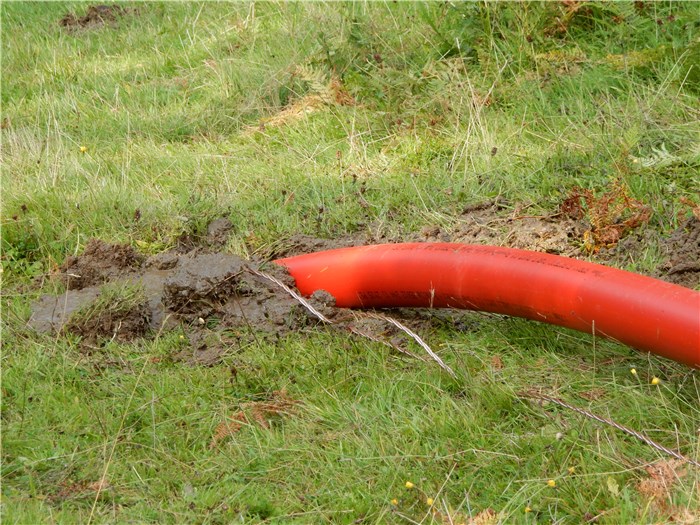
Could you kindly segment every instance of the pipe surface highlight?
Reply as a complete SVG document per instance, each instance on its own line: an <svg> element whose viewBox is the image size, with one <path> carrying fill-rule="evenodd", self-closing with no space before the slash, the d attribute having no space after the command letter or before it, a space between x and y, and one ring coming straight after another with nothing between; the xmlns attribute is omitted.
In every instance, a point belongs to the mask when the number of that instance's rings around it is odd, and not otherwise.
<svg viewBox="0 0 700 525"><path fill-rule="evenodd" d="M413 307L446 307L485 311L536 320L610 338L640 350L648 351L700 369L700 292L645 276L592 263L549 254L494 246L439 243L410 243L365 246L333 250L280 259L273 262L287 268L298 288L306 297L318 290L325 290L335 297L337 306L351 308Z"/></svg>

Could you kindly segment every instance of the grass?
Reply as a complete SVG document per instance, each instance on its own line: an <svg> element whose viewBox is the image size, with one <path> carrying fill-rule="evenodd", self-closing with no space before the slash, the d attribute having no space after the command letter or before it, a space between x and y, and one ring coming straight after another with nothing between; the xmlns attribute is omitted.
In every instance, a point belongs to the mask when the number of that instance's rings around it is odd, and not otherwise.
<svg viewBox="0 0 700 525"><path fill-rule="evenodd" d="M38 335L25 327L32 299L58 289L46 276L93 237L132 244L148 254L166 250L182 233L201 234L210 220L223 215L234 221L234 234L226 249L245 255L266 250L297 232L330 237L372 229L404 236L430 224L454 225L463 207L495 197L530 205L533 213L551 213L573 187L601 193L619 178L654 213L647 227L668 235L689 212L680 198L698 199L698 19L693 3L592 3L588 4L140 3L114 23L70 31L57 23L68 11L84 15L87 4L2 3L2 259L3 277L2 398L2 514L4 523L137 522L424 523L475 522L494 510L492 522L651 523L699 517L698 469L679 469L658 494L643 490L647 463L669 459L639 441L559 407L521 401L516 392L537 388L647 434L651 438L697 459L700 389L697 374L682 366L564 329L474 313L464 331L448 325L425 336L458 375L455 381L431 365L390 355L383 346L321 330L231 349L220 366L191 368L170 358L182 343L176 332L125 345L114 341L87 355L75 338ZM216 428L245 405L283 389L300 404L296 413L274 419L270 429L251 424L210 449ZM303 102L329 94L335 78L354 102L324 102L303 113ZM660 252L652 245L643 259L624 261L629 269L648 270L660 262ZM433 498L439 514L431 514L426 498Z"/></svg>

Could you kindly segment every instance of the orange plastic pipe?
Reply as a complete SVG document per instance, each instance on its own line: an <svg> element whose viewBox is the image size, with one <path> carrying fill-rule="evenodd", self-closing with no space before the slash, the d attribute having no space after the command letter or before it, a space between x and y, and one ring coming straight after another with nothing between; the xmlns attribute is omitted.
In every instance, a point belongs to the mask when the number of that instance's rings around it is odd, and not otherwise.
<svg viewBox="0 0 700 525"><path fill-rule="evenodd" d="M280 259L276 263L287 268L301 293L307 296L318 290L325 290L335 297L337 306L350 308L421 307L457 308L484 311L521 317L553 324L613 339L637 349L654 353L700 369L700 292L634 273L565 257L503 247L441 243L410 243L366 246L333 250Z"/></svg>

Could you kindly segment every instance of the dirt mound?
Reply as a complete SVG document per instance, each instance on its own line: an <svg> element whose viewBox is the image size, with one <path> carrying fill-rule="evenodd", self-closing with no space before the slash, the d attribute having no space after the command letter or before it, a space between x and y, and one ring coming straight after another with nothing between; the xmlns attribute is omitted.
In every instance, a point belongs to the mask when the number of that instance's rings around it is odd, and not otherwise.
<svg viewBox="0 0 700 525"><path fill-rule="evenodd" d="M102 343L106 340L116 340L120 342L128 342L145 336L150 326L150 314L147 303L141 303L124 309L114 308L101 310L92 315L72 315L62 330L81 336L83 345L95 346Z"/></svg>
<svg viewBox="0 0 700 525"><path fill-rule="evenodd" d="M39 331L60 333L69 332L80 336L83 343L93 347L109 340L127 341L179 326L188 345L175 351L172 358L194 364L209 365L216 363L228 352L261 337L277 339L289 333L320 326L322 322L279 284L294 288L294 280L278 265L246 261L234 255L222 253L202 253L198 248L184 254L174 250L145 259L129 246L90 241L82 255L68 258L62 268L61 278L68 284L68 290L58 297L45 295L33 305L30 326ZM382 342L399 351L410 346L409 337L390 322L335 307L333 298L327 293L317 292L308 302L331 321L332 327ZM424 331L443 324L447 318L452 322L466 313L395 312L411 329ZM291 251L310 248L319 249L358 244L357 240L351 242L314 240L300 236L293 238Z"/></svg>
<svg viewBox="0 0 700 525"><path fill-rule="evenodd" d="M114 24L121 18L133 10L114 4L112 5L97 5L89 6L85 15L81 17L77 16L73 13L66 14L59 22L60 26L70 30L92 28L100 27L108 23Z"/></svg>
<svg viewBox="0 0 700 525"><path fill-rule="evenodd" d="M145 258L139 254L130 246L109 244L99 240L90 240L87 245L83 254L79 257L69 256L61 267L62 277L68 290L80 289L90 286L98 285L107 282L125 274L140 270Z"/></svg>
<svg viewBox="0 0 700 525"><path fill-rule="evenodd" d="M196 364L210 365L219 361L224 354L260 337L277 339L289 334L324 324L283 287L294 288L294 281L283 268L271 263L249 261L215 250L214 246L226 242L232 226L228 220L220 219L211 224L197 246L183 254L183 245L146 259L128 245L110 244L97 240L90 241L81 256L67 258L61 269L60 278L66 283L67 291L59 296L43 296L33 305L30 325L40 331L60 333L66 331L79 335L89 346L113 339L124 341L180 326L188 346L174 350L173 358ZM265 259L371 243L408 241L457 242L509 246L570 256L583 256L579 239L586 225L558 214L547 216L530 216L507 210L504 203L495 201L469 207L449 226L427 226L418 233L402 238L391 238L376 231L330 240L298 235L269 248ZM411 346L407 334L380 316L336 308L332 297L321 290L308 300L334 327L384 343L401 352ZM697 286L700 278L700 221L692 218L665 240L660 240L668 261L658 269L658 277L687 286ZM424 334L444 325L472 331L478 324L478 318L467 312L401 309L388 312L413 330ZM616 247L628 251L632 236Z"/></svg>
<svg viewBox="0 0 700 525"><path fill-rule="evenodd" d="M670 282L692 288L700 287L700 220L693 216L678 228L668 237L661 242L662 251L667 260L657 269L656 276Z"/></svg>

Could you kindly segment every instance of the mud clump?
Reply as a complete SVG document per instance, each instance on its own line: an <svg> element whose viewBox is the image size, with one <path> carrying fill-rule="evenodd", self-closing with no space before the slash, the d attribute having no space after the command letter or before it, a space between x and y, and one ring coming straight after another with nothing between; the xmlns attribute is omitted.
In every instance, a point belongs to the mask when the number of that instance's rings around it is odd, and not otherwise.
<svg viewBox="0 0 700 525"><path fill-rule="evenodd" d="M81 17L77 16L73 13L68 13L59 21L59 25L69 30L95 28L103 26L106 24L115 24L118 20L133 11L115 4L111 5L95 5L89 6L85 15Z"/></svg>
<svg viewBox="0 0 700 525"><path fill-rule="evenodd" d="M136 252L131 246L110 244L97 240L90 240L87 245L83 254L79 257L69 256L61 267L61 277L69 290L75 290L104 283L113 280L121 275L132 273L140 270L145 258Z"/></svg>
<svg viewBox="0 0 700 525"><path fill-rule="evenodd" d="M208 313L215 310L223 305L229 297L235 293L237 288L243 285L238 278L245 270L243 260L237 257L220 254L205 254L194 256L186 256L179 258L172 267L172 271L164 281L163 304L170 310L181 314L192 313Z"/></svg>
<svg viewBox="0 0 700 525"><path fill-rule="evenodd" d="M63 330L81 337L83 346L94 346L103 343L107 340L115 340L119 342L129 342L145 336L150 326L150 315L147 304L142 303L126 308L111 308L102 310L92 315L81 315L80 311L71 316L70 320L64 325Z"/></svg>
<svg viewBox="0 0 700 525"><path fill-rule="evenodd" d="M207 235L206 239L207 243L210 247L223 247L227 242L233 227L233 225L229 219L223 218L219 218L210 223L207 228Z"/></svg>
<svg viewBox="0 0 700 525"><path fill-rule="evenodd" d="M62 268L61 278L69 289L58 297L45 295L33 305L30 326L39 331L60 333L69 332L79 335L86 344L94 345L106 339L115 339L123 342L180 325L191 344L190 352L179 352L178 357L192 362L211 364L235 343L267 336L278 337L317 324L318 320L279 286L252 272L260 266L230 254L192 252L185 254L170 252L159 254L146 260L129 246L90 241L82 255L68 258ZM120 295L113 292L114 286L118 290L138 288L141 295L128 303L119 300ZM293 281L281 267L272 264L268 271L287 285L293 286ZM224 330L233 335L234 341L219 336Z"/></svg>
<svg viewBox="0 0 700 525"><path fill-rule="evenodd" d="M678 228L668 237L661 242L661 249L667 260L657 268L656 276L670 282L691 288L697 288L700 284L700 220L693 216Z"/></svg>

